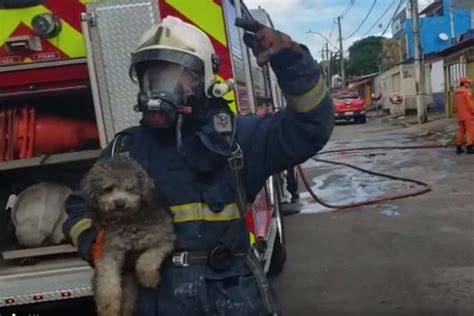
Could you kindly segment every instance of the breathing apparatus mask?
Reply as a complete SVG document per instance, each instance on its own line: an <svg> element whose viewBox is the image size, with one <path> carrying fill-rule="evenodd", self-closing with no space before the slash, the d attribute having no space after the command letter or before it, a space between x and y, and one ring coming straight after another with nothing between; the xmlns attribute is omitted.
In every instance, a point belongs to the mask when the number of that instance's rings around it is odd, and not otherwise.
<svg viewBox="0 0 474 316"><path fill-rule="evenodd" d="M147 56L140 55L132 57L136 60L136 74L140 88L137 98L137 105L134 110L144 112L144 121L153 127L166 128L175 125L181 115L192 116L205 101L203 65L199 59L188 55L179 55L172 56L171 52L161 51L145 51ZM150 53L157 55L150 59ZM141 57L144 61L140 62Z"/></svg>

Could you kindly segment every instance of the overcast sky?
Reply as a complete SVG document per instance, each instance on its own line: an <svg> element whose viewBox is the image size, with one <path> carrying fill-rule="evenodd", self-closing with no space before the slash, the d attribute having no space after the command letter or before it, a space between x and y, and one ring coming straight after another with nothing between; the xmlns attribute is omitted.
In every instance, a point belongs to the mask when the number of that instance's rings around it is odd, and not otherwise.
<svg viewBox="0 0 474 316"><path fill-rule="evenodd" d="M288 34L298 41L308 46L314 56L319 60L321 57L321 49L326 41L318 35L305 33L309 30L317 31L324 34L327 37L337 46L338 34L334 20L337 16L342 14L348 7L350 0L244 0L244 2L249 9L257 8L259 5L269 13L277 29ZM344 41L345 50L355 41L363 37L394 1L394 3L386 15L380 22L384 24L381 29L377 24L369 34L376 35L381 33L392 16L399 1L389 0L378 0L372 12L366 22L356 34L350 38ZM349 12L343 17L342 24L343 39L347 37L353 33L363 20L373 3L373 0L355 0L353 5ZM390 28L389 30L386 35L390 35Z"/></svg>

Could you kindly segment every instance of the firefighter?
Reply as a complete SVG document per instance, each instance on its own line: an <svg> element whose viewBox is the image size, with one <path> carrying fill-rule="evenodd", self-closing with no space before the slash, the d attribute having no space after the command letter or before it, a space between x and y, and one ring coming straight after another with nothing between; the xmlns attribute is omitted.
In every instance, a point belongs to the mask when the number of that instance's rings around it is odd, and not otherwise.
<svg viewBox="0 0 474 316"><path fill-rule="evenodd" d="M173 17L167 17L151 30L145 33L136 52L132 55L131 74L138 82L139 88L137 110L144 112L140 125L119 133L105 151L104 156L126 154L137 161L150 173L173 212L177 239L174 252L166 265L162 268L160 285L155 289L141 289L136 306L136 315L146 316L151 315L261 315L282 313L279 301L250 248L249 235L244 221L239 220L239 200L244 195L246 201L253 201L269 176L305 161L322 149L329 139L334 125L332 103L319 68L306 47L296 43L288 36L268 28L246 33L245 43L251 46L261 65L268 61L278 77L280 86L286 95L289 108L274 115L262 117L234 117L227 104L221 97L224 86L216 81L219 65L219 60L207 35L194 26ZM68 219L64 225L64 231L78 248L81 257L93 264L91 254L98 229L85 205L85 197L77 190L66 200ZM226 118L230 116L235 124L230 132ZM242 181L236 181L239 169ZM232 233L230 227L237 227Z"/></svg>
<svg viewBox="0 0 474 316"><path fill-rule="evenodd" d="M471 86L472 81L468 77L460 77L460 86L455 92L454 102L455 104L459 126L456 143L457 146L456 151L457 154L462 154L464 151L462 147L463 139L465 135L466 139L466 150L468 154L474 154L474 146L473 142L474 134L474 101L472 97Z"/></svg>

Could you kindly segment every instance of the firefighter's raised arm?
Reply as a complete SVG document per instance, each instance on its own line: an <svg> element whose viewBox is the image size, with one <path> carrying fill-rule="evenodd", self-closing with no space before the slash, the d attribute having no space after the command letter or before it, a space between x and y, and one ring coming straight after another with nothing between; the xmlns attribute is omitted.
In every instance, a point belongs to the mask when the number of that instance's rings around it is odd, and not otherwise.
<svg viewBox="0 0 474 316"><path fill-rule="evenodd" d="M239 141L246 156L247 177L246 181L250 197L255 194L268 176L305 161L322 149L331 136L334 125L334 116L332 102L319 66L315 62L308 49L292 40L289 36L266 27L261 26L255 33L247 32L244 37L245 43L252 48L261 66L268 61L278 78L279 85L286 97L288 108L273 115L262 118L243 118L239 120L238 129ZM255 32L255 28L251 29L244 25L244 29Z"/></svg>

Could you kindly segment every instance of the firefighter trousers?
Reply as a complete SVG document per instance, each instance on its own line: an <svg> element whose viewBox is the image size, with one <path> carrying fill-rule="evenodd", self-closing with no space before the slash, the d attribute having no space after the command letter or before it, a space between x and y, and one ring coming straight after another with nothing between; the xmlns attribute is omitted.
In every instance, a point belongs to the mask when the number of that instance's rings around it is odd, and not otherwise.
<svg viewBox="0 0 474 316"><path fill-rule="evenodd" d="M474 131L474 119L467 119L469 120L458 121L458 125L459 125L456 143L458 145L462 145L464 137L465 135L466 137L466 145L469 146L473 145Z"/></svg>
<svg viewBox="0 0 474 316"><path fill-rule="evenodd" d="M224 279L215 279L207 277L205 272L207 268L205 265L192 265L184 268L172 267L162 272L160 286L156 289L147 289L141 288L137 301L134 315L147 316L241 316L264 316L268 315L264 308L257 281L253 274L231 276ZM281 315L281 307L277 307L276 315ZM276 293L270 288L271 295L276 299Z"/></svg>

